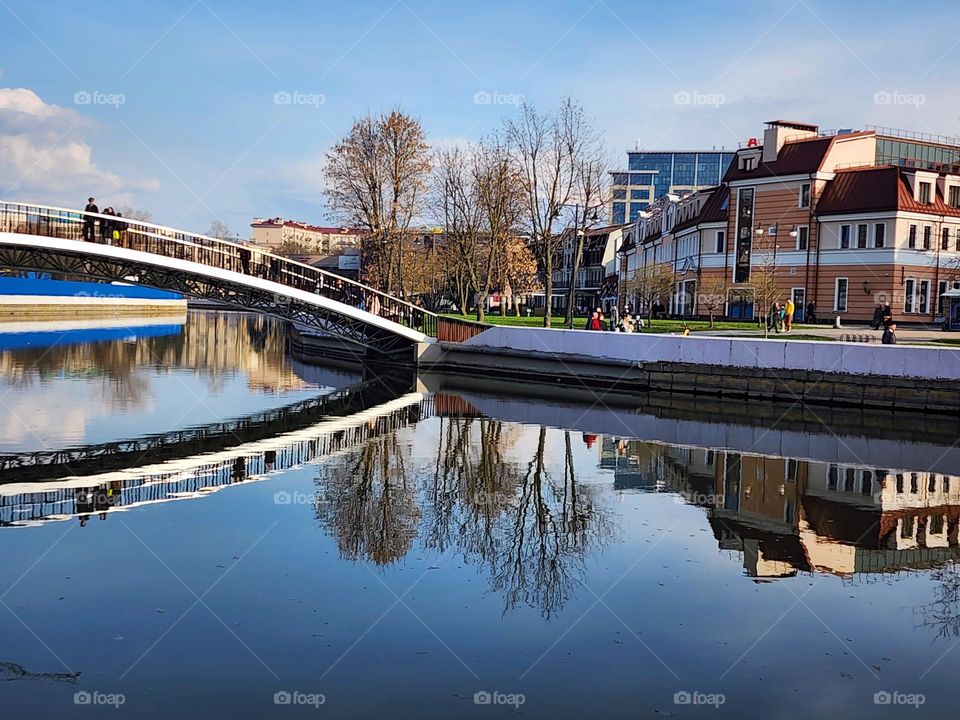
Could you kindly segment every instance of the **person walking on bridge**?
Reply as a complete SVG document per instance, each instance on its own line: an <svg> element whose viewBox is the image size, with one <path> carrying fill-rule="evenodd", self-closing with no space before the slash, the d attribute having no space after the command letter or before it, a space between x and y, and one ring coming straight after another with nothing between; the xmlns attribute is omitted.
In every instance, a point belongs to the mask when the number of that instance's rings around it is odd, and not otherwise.
<svg viewBox="0 0 960 720"><path fill-rule="evenodd" d="M101 218L100 223L100 228L101 242L108 245L111 244L112 236L114 225L113 221L106 218ZM109 207L104 210L102 214L105 215L113 216L114 214L112 207Z"/></svg>
<svg viewBox="0 0 960 720"><path fill-rule="evenodd" d="M89 215L85 215L83 223L83 241L94 241L95 237L96 219ZM93 197L89 197L88 202L84 210L85 213L93 213L98 214L99 210Z"/></svg>

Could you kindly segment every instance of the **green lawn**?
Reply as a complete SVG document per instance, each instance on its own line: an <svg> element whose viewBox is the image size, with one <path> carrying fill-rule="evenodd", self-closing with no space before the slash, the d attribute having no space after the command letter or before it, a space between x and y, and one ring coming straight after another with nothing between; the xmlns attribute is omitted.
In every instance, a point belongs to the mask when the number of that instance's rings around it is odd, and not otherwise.
<svg viewBox="0 0 960 720"><path fill-rule="evenodd" d="M643 332L670 333L682 332L686 327L692 332L709 329L709 321L687 321L668 319L670 320L654 320L651 326L644 328ZM502 325L522 327L534 327L538 328L543 326L543 320L541 316L522 317L493 315L486 315L485 321L494 325ZM757 330L757 324L752 321L744 322L716 321L713 330ZM577 316L574 320L574 329L585 329L586 318ZM560 329L566 327L562 317L553 317L551 327ZM462 318L463 316L456 314L448 314L449 317ZM476 320L475 315L468 315L467 319Z"/></svg>

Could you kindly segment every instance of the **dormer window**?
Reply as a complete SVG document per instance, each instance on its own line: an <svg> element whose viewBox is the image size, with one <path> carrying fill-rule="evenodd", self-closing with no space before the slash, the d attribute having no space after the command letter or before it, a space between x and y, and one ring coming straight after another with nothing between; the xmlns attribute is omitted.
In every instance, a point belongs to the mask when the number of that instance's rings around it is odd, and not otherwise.
<svg viewBox="0 0 960 720"><path fill-rule="evenodd" d="M951 207L956 208L960 208L960 186L955 185L949 187L948 196L948 202Z"/></svg>
<svg viewBox="0 0 960 720"><path fill-rule="evenodd" d="M802 183L800 187L799 202L799 208L809 208L811 204L811 183Z"/></svg>
<svg viewBox="0 0 960 720"><path fill-rule="evenodd" d="M931 204L932 192L932 184L929 182L920 181L918 189L918 202L922 204Z"/></svg>

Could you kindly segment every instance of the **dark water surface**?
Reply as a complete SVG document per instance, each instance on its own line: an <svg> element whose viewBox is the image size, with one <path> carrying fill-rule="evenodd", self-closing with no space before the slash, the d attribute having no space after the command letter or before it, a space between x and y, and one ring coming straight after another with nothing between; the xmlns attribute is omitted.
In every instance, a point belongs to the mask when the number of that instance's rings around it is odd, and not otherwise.
<svg viewBox="0 0 960 720"><path fill-rule="evenodd" d="M951 444L890 415L887 436L846 423L750 422L760 408L725 418L695 411L630 408L492 394L464 381L388 378L376 373L308 367L285 354L282 326L241 314L192 313L183 328L117 340L65 333L54 342L10 343L0 359L0 713L11 718L113 717L164 718L404 717L683 718L954 717L960 634L960 467Z"/></svg>

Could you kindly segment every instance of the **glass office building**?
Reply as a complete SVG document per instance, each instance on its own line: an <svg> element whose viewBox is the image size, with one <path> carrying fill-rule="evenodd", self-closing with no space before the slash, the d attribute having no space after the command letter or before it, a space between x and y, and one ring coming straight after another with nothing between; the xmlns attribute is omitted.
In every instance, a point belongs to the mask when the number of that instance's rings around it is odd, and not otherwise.
<svg viewBox="0 0 960 720"><path fill-rule="evenodd" d="M668 193L678 193L716 186L721 182L723 176L735 153L722 151L693 151L689 152L659 151L628 152L627 170L612 171L612 196L609 213L613 225L634 221L641 210Z"/></svg>

